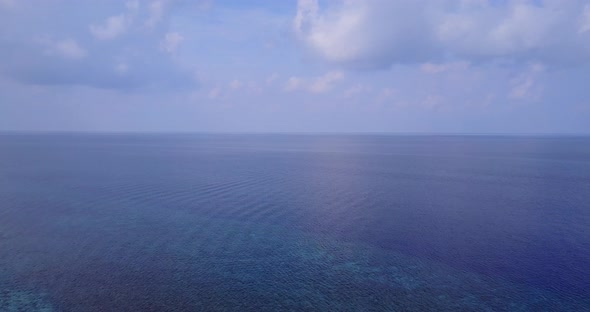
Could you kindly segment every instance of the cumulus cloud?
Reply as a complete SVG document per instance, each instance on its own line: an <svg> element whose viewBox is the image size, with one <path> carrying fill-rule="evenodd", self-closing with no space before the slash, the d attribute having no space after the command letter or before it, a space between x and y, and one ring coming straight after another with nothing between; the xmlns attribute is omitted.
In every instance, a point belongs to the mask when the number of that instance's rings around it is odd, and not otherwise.
<svg viewBox="0 0 590 312"><path fill-rule="evenodd" d="M527 0L501 2L483 0L479 1L381 0L351 1L345 0L328 3L322 8L317 0L299 0L297 13L293 21L294 30L297 37L310 50L326 61L356 68L386 68L397 63L437 63L460 60L476 62L495 61L544 62L550 64L572 63L590 60L590 10L583 0L562 1L552 0L539 1Z"/></svg>

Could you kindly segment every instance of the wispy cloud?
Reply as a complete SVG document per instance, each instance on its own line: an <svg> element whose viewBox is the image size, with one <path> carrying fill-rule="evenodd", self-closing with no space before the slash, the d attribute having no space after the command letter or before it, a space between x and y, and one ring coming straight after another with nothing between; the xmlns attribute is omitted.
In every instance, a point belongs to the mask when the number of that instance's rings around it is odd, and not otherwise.
<svg viewBox="0 0 590 312"><path fill-rule="evenodd" d="M12 49L0 49L0 55L5 61L0 66L0 71L23 83L49 86L80 85L104 89L135 90L149 88L164 89L194 88L196 84L194 67L175 61L172 54L177 51L184 38L179 32L167 29L167 25L161 24L158 29L144 29L142 21L149 17L146 6L141 1L129 1L125 3L114 3L101 9L89 10L86 19L65 18L59 24L51 23L52 19L36 17L35 12L57 12L60 8L48 3L36 3L40 8L33 10L30 3L23 1L18 9L10 14L18 14L14 17L6 16L1 17L0 46L10 46ZM11 36L7 29L20 26L22 33L19 37ZM76 1L72 6L80 10L88 5ZM21 27L21 24L37 25L34 28ZM34 40L27 40L25 36L30 36ZM88 22L88 19L101 22ZM112 16L113 11L120 11ZM10 52L16 50L20 53Z"/></svg>
<svg viewBox="0 0 590 312"><path fill-rule="evenodd" d="M539 100L542 92L541 87L537 84L537 80L538 76L542 74L545 70L543 66L539 64L532 64L526 71L515 78L511 82L512 89L511 89L509 94L510 98L521 100Z"/></svg>
<svg viewBox="0 0 590 312"><path fill-rule="evenodd" d="M59 40L55 40L48 38L37 39L39 40L37 41L46 47L45 52L50 55L57 55L64 58L69 59L77 60L85 58L88 54L86 50L82 47L74 40L70 38L66 39Z"/></svg>
<svg viewBox="0 0 590 312"><path fill-rule="evenodd" d="M323 93L328 91L332 89L339 81L343 80L345 76L343 72L337 71L332 71L323 75L311 78L291 77L288 79L286 84L284 88L285 91L289 91L304 90L313 93Z"/></svg>
<svg viewBox="0 0 590 312"><path fill-rule="evenodd" d="M125 32L127 27L127 21L125 15L118 15L107 18L103 25L90 25L89 27L91 32L97 39L106 40L113 39L119 36Z"/></svg>
<svg viewBox="0 0 590 312"><path fill-rule="evenodd" d="M165 36L160 45L163 50L169 53L171 53L175 52L184 39L184 37L180 34L176 32L167 32Z"/></svg>

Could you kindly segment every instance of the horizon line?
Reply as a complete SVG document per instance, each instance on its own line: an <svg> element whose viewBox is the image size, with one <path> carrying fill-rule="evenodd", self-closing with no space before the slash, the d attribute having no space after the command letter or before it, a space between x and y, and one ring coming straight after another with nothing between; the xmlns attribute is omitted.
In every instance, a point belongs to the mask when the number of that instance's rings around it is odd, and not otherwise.
<svg viewBox="0 0 590 312"><path fill-rule="evenodd" d="M590 133L554 132L449 132L428 132L424 131L406 132L401 131L397 132L393 131L165 131L107 131L101 130L97 131L79 130L0 130L0 135L19 135L56 135L61 134L65 135L69 134L73 135L77 134L98 135L360 135L403 136L568 136L583 137L590 136Z"/></svg>

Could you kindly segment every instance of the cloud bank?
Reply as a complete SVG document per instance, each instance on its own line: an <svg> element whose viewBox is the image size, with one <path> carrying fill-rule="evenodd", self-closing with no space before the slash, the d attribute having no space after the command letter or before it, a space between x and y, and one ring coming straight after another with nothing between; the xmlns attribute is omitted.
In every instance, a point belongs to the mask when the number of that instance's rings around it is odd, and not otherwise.
<svg viewBox="0 0 590 312"><path fill-rule="evenodd" d="M470 0L443 0L439 1L421 0L367 0L363 1L345 0L328 3L322 7L317 0L299 0L297 13L293 21L295 34L307 49L325 61L354 68L388 68L393 64L433 62L438 63L461 60L477 62L540 62L551 65L565 65L586 62L590 59L590 5L585 1L574 0L568 1L550 0L540 1L526 0L504 1Z"/></svg>

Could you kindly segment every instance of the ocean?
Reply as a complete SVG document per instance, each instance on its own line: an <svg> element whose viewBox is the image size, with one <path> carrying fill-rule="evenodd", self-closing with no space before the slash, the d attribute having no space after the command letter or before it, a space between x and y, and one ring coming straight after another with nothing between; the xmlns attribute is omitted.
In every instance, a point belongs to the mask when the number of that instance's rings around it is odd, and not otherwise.
<svg viewBox="0 0 590 312"><path fill-rule="evenodd" d="M590 311L590 137L562 136L208 134L63 134L0 134L0 311Z"/></svg>

